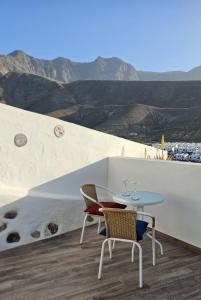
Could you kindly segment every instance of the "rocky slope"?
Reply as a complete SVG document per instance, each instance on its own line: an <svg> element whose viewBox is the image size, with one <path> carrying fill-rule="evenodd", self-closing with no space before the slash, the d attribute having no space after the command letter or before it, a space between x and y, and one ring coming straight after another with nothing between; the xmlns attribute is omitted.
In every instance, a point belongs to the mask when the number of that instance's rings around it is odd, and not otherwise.
<svg viewBox="0 0 201 300"><path fill-rule="evenodd" d="M137 141L148 143L159 141L163 131L167 140L172 141L190 141L201 142L201 81L173 82L112 81L79 81L65 84L46 79L35 75L17 73L11 72L0 78L0 101L4 103L32 111L45 114L113 134Z"/></svg>
<svg viewBox="0 0 201 300"><path fill-rule="evenodd" d="M0 55L0 74L5 74L9 72L18 72L34 74L55 80L66 82L66 83L78 80L89 80L87 79L96 80L137 80L139 79L136 71L133 66L126 63L118 58L105 58L99 57L95 60L91 62L87 63L79 63L73 62L68 59L60 57L52 60L48 60L40 59L32 57L21 51L15 51L7 55Z"/></svg>

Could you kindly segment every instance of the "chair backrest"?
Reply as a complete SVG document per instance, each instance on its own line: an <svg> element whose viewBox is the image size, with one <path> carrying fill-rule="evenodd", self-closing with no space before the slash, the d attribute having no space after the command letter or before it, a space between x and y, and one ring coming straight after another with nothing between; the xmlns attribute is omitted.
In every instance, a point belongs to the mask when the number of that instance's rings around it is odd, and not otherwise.
<svg viewBox="0 0 201 300"><path fill-rule="evenodd" d="M112 208L102 208L101 210L103 213L105 218L106 226L107 237L110 238L116 238L132 240L136 241L137 240L136 231L136 224L137 214L135 211L129 210L120 209Z"/></svg>
<svg viewBox="0 0 201 300"><path fill-rule="evenodd" d="M90 207L91 205L95 205L93 204L98 201L96 189L95 184L86 184L82 185L80 190L85 201L86 207ZM87 196L88 196L93 199L95 200L93 201L86 197Z"/></svg>

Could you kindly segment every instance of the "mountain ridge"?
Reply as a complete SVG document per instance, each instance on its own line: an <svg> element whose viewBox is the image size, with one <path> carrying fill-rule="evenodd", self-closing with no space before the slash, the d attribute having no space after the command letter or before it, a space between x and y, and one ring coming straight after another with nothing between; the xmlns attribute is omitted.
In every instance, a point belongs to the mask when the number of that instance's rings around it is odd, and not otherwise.
<svg viewBox="0 0 201 300"><path fill-rule="evenodd" d="M37 75L22 73L10 72L0 78L0 102L31 111L48 115L91 128L126 138L132 140L145 143L159 142L162 133L165 133L166 140L173 141L201 142L201 81L121 81L108 81L94 80L76 81L69 83L64 83L53 81Z"/></svg>
<svg viewBox="0 0 201 300"><path fill-rule="evenodd" d="M76 62L64 57L57 57L52 60L36 58L27 54L23 51L19 50L15 50L7 55L0 55L0 76L12 71L37 75L47 78L68 83L73 81L82 80L126 80L131 81L135 80L148 81L178 81L201 80L201 65L195 67L187 71L173 71L161 72L137 70L130 64L117 57L106 58L99 56L91 62Z"/></svg>
<svg viewBox="0 0 201 300"><path fill-rule="evenodd" d="M127 80L139 80L138 75L134 67L131 65L118 58L109 58L97 57L94 61L82 63L74 62L67 58L62 57L58 57L54 59L50 60L35 58L26 54L25 52L19 50L15 50L7 55L0 55L0 74L4 75L9 72L16 72L27 73L41 76L47 78L68 83L73 81L82 80Z"/></svg>

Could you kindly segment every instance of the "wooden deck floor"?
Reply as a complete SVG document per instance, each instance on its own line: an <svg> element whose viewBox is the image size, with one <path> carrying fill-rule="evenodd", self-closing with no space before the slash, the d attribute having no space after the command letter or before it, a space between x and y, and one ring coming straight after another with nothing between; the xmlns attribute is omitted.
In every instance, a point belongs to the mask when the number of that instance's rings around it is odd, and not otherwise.
<svg viewBox="0 0 201 300"><path fill-rule="evenodd" d="M19 299L34 300L61 299L84 300L113 299L117 300L132 299L166 300L197 299L201 299L201 255L193 250L186 249L173 240L158 236L163 244L165 252L164 256L160 256L159 251L157 251L157 265L153 268L151 258L151 242L147 237L143 243L143 265L144 287L141 289L138 288L138 260L136 254L136 261L133 265L130 261L130 247L125 244L117 244L116 248L113 253L113 259L110 260L107 252L103 272L103 276L101 280L97 280L97 275L101 244L103 238L96 234L96 227L91 227L86 229L87 234L85 243L81 246L79 244L80 230L75 231L52 239L46 240L0 253L0 299L7 300Z"/></svg>

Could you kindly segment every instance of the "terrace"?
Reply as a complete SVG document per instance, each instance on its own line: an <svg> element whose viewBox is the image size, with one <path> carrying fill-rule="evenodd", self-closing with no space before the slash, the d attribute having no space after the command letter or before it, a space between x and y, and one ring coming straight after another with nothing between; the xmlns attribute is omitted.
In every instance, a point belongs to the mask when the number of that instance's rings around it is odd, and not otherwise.
<svg viewBox="0 0 201 300"><path fill-rule="evenodd" d="M166 154L157 149L125 140L61 121L65 134L57 138L52 131L58 124L58 120L1 105L0 116L2 124L0 134L5 137L0 148L1 154L0 163L1 203L0 214L1 222L7 226L0 233L0 248L5 251L0 252L1 280L0 299L138 299L200 299L201 285L201 257L200 222L201 206L199 189L201 177L200 165L159 160L155 158ZM106 255L102 280L97 280L98 264L100 256L102 237L96 234L96 228L93 224L87 228L83 245L79 244L84 204L79 192L80 184L93 182L107 187L117 193L122 192L122 181L126 178L135 179L139 182L138 189L161 193L166 200L163 204L148 206L144 209L156 217L157 238L162 242L165 255L161 256L157 247L156 266L152 266L150 239L143 240L143 289L138 288L138 257L134 263L130 262L130 247L117 242L112 261ZM18 131L27 134L28 144L19 148L14 145L13 138ZM21 238L8 244L8 235L16 230ZM50 234L47 229L49 223L57 224L57 231ZM5 218L6 212L16 212L16 216L12 219ZM39 235L33 236L33 231Z"/></svg>
<svg viewBox="0 0 201 300"><path fill-rule="evenodd" d="M137 260L134 264L130 262L130 248L124 244L118 244L113 254L112 262L107 252L104 266L103 279L97 280L97 274L102 238L96 234L96 227L92 226L87 230L87 240L81 247L79 243L80 230L73 231L56 237L2 252L0 256L1 279L0 298L5 300L10 299L70 299L74 300L117 299L125 300L132 299L200 299L201 289L201 254L194 249L187 248L173 239L158 234L158 238L162 241L165 251L164 256L157 255L157 263L154 268L151 263L151 245L150 240L146 239L143 244L143 262L144 286L141 290L138 285L138 267Z"/></svg>

